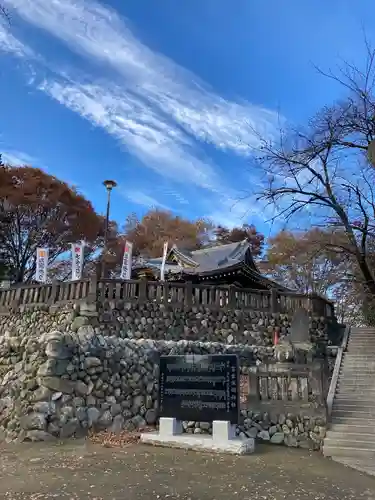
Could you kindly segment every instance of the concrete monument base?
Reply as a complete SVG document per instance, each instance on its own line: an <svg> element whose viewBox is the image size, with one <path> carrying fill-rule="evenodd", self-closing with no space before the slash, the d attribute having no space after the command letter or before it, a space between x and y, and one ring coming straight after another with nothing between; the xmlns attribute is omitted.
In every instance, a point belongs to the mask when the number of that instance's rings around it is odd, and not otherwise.
<svg viewBox="0 0 375 500"><path fill-rule="evenodd" d="M239 455L250 454L254 452L255 444L254 439L250 438L246 439L240 439L235 436L235 427L229 421L214 421L212 436L208 435L182 433L182 424L174 418L160 418L159 433L143 433L141 436L141 442L147 444L152 444L156 446L172 447L221 453L226 453Z"/></svg>

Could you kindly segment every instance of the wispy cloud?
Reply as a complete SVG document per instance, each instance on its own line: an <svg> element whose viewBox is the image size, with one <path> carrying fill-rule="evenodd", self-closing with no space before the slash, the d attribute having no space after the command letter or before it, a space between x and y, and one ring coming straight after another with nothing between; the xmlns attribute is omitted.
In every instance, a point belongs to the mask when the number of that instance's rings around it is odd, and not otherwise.
<svg viewBox="0 0 375 500"><path fill-rule="evenodd" d="M4 0L6 6L15 10L24 20L56 37L91 64L90 75L82 77L76 68L70 68L68 72L57 69L50 63L54 73L38 84L38 88L52 98L115 137L127 151L142 161L144 165L167 179L183 184L190 184L208 191L217 197L216 214L223 213L230 207L231 213L236 215L249 213L250 202L235 205L240 196L235 190L235 181L231 190L222 180L220 170L203 153L203 145L207 144L247 159L260 147L260 138L270 139L276 136L281 118L274 112L247 102L229 100L220 96L196 76L164 56L152 51L134 36L127 20L119 17L116 12L93 1L79 0ZM97 78L99 62L101 75L110 69L110 79Z"/></svg>
<svg viewBox="0 0 375 500"><path fill-rule="evenodd" d="M161 175L177 181L187 178L189 182L210 189L219 183L214 167L202 161L190 151L189 140L180 132L165 122L146 104L140 99L123 89L118 85L108 83L85 84L72 80L62 78L58 80L45 80L39 85L39 89L43 91L62 104L79 114L117 138L125 145L127 150L138 158L148 167Z"/></svg>
<svg viewBox="0 0 375 500"><path fill-rule="evenodd" d="M122 193L128 200L138 205L146 207L150 209L153 208L158 208L166 210L171 210L171 208L160 202L152 196L149 195L141 191L131 189L133 190L124 191L123 189Z"/></svg>
<svg viewBox="0 0 375 500"><path fill-rule="evenodd" d="M36 158L26 153L20 151L12 150L7 151L1 151L2 156L2 160L4 163L16 166L29 165L35 166L40 162Z"/></svg>
<svg viewBox="0 0 375 500"><path fill-rule="evenodd" d="M129 26L116 12L93 1L75 0L5 0L6 4L15 9L27 21L46 30L68 44L72 50L85 54L97 61L101 61L111 66L126 78L125 82L135 93L158 106L162 112L173 117L176 122L197 138L211 143L218 147L235 151L241 154L249 154L253 148L259 146L259 136L273 134L278 117L274 112L248 103L237 103L223 99L210 89L195 75L160 54L153 52L133 36Z"/></svg>
<svg viewBox="0 0 375 500"><path fill-rule="evenodd" d="M101 61L116 70L121 77L121 87L127 95L129 105L141 107L143 112L139 120L129 120L121 125L133 138L132 143L137 141L139 129L144 132L144 119L148 127L149 144L145 144L142 132L138 148L141 155L160 155L160 149L155 147L156 142L160 147L165 141L168 148L171 140L189 144L189 135L224 150L229 150L242 155L247 155L260 145L259 136L268 137L274 133L277 116L274 112L246 103L231 102L218 96L193 74L162 55L153 52L133 36L128 25L116 12L97 3L80 0L5 0L6 5L15 9L24 19L66 42L73 50L85 55L96 62ZM117 91L110 97L98 88L79 85L64 87L60 84L51 83L43 87L56 97L59 90L66 103L74 106L74 94L82 93L83 99L86 103L93 91L100 92L103 102L118 108L116 101L120 96ZM107 116L102 107L98 105L99 117ZM112 120L106 120L105 126L112 132ZM207 174L203 167L203 177Z"/></svg>
<svg viewBox="0 0 375 500"><path fill-rule="evenodd" d="M25 45L10 32L9 26L6 20L0 18L0 51L10 53L18 57L33 57L33 53L31 49Z"/></svg>

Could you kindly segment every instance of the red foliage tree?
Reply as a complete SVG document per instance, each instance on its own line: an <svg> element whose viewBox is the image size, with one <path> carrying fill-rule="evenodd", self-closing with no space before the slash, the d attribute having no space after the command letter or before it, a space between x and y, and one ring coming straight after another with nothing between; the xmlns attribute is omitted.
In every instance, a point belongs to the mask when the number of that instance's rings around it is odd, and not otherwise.
<svg viewBox="0 0 375 500"><path fill-rule="evenodd" d="M51 263L70 248L70 244L83 239L90 244L95 244L103 233L103 218L94 211L92 204L77 192L75 188L39 169L28 166L18 167L0 165L0 247L4 257L11 267L15 282L30 281L35 273L37 247L48 247Z"/></svg>

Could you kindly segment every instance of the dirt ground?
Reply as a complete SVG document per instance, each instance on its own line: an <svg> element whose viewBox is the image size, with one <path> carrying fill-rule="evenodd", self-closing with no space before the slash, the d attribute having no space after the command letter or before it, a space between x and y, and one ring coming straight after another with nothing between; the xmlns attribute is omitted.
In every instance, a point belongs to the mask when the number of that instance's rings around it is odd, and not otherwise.
<svg viewBox="0 0 375 500"><path fill-rule="evenodd" d="M256 453L250 456L238 457L207 454L133 444L120 449L108 448L83 441L72 441L58 445L44 444L0 445L0 498L5 500L20 499L51 499L136 500L140 499L155 500L173 499L190 500L283 500L375 500L375 478L367 476L323 458L319 454L273 446L258 446Z"/></svg>

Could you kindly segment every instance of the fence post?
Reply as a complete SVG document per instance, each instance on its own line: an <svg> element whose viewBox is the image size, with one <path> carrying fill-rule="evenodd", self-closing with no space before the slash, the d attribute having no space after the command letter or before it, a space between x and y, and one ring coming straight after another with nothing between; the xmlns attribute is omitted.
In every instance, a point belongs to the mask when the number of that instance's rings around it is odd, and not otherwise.
<svg viewBox="0 0 375 500"><path fill-rule="evenodd" d="M193 303L193 288L192 281L191 283L190 281L186 283L185 288L185 298L184 302L187 307L190 308L192 307Z"/></svg>
<svg viewBox="0 0 375 500"><path fill-rule="evenodd" d="M315 400L319 404L323 404L325 400L323 381L323 367L321 363L316 361L311 364L309 375L311 386L311 390Z"/></svg>
<svg viewBox="0 0 375 500"><path fill-rule="evenodd" d="M236 288L233 286L229 286L228 297L228 304L229 308L234 309L236 308Z"/></svg>
<svg viewBox="0 0 375 500"><path fill-rule="evenodd" d="M249 394L248 398L249 402L254 401L258 401L260 400L259 379L258 373L251 372L250 371L248 375L249 385Z"/></svg>
<svg viewBox="0 0 375 500"><path fill-rule="evenodd" d="M22 288L23 287L18 287L16 291L14 299L11 305L11 307L13 311L17 311L20 305L21 300Z"/></svg>
<svg viewBox="0 0 375 500"><path fill-rule="evenodd" d="M273 313L277 313L279 312L278 295L277 291L275 288L271 288L271 312Z"/></svg>
<svg viewBox="0 0 375 500"><path fill-rule="evenodd" d="M166 281L164 281L163 286L163 303L165 307L167 307L169 303L169 283Z"/></svg>
<svg viewBox="0 0 375 500"><path fill-rule="evenodd" d="M146 302L147 298L147 281L143 279L139 282L139 295L138 299L139 303L143 303Z"/></svg>
<svg viewBox="0 0 375 500"><path fill-rule="evenodd" d="M98 297L98 281L97 276L95 273L90 279L89 287L88 296L87 298L89 302L96 302ZM101 297L101 300L103 300L103 297Z"/></svg>
<svg viewBox="0 0 375 500"><path fill-rule="evenodd" d="M51 294L48 301L49 304L55 304L58 300L57 296L58 282L57 280L53 280L52 283L51 290Z"/></svg>

